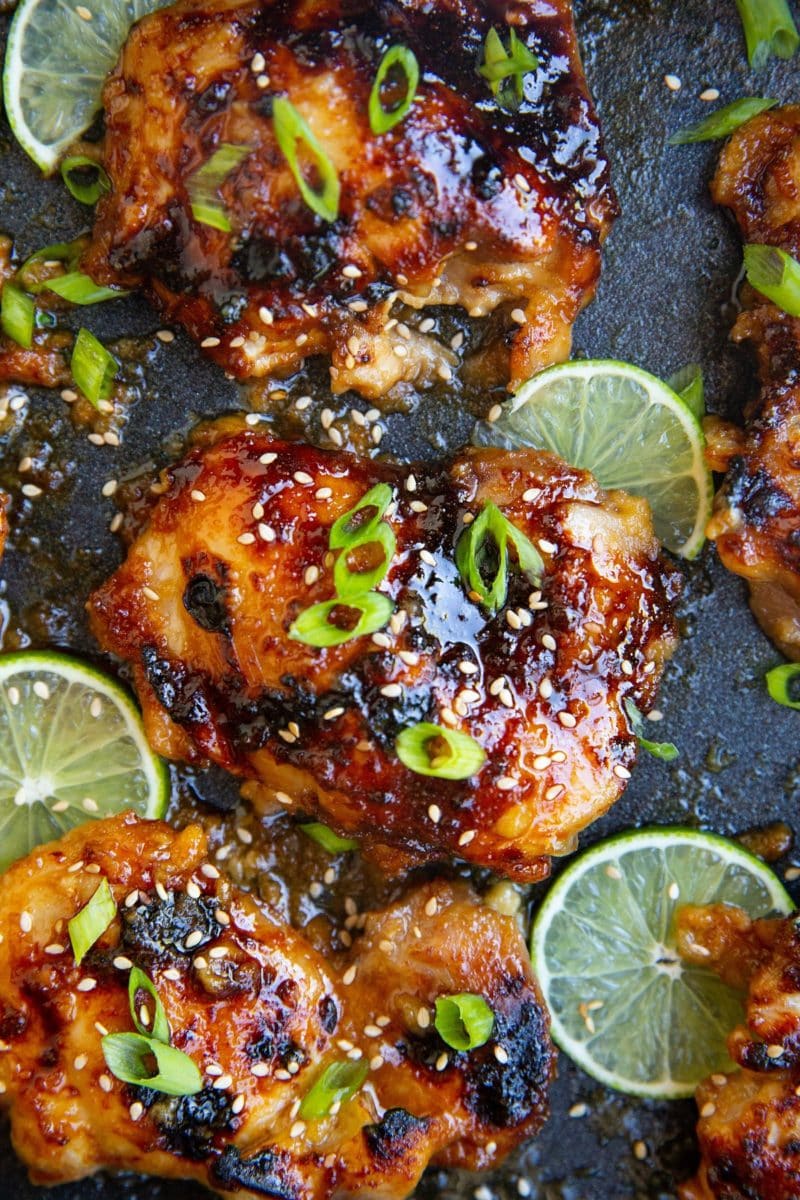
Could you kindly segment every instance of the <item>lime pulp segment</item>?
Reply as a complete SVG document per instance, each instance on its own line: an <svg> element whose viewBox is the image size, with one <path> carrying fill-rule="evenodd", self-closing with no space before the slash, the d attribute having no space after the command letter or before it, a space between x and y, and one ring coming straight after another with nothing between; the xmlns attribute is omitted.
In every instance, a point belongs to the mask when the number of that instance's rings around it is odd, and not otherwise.
<svg viewBox="0 0 800 1200"><path fill-rule="evenodd" d="M731 1067L726 1048L726 1037L743 1018L743 997L722 983L711 971L683 962L676 951L675 918L681 905L724 903L741 906L752 918L793 911L792 900L772 871L742 848L722 838L690 830L656 828L615 837L587 851L562 874L546 898L534 922L531 947L534 966L552 1015L553 1038L577 1064L605 1085L635 1095L669 1099L690 1096L703 1077Z"/></svg>
<svg viewBox="0 0 800 1200"><path fill-rule="evenodd" d="M123 691L111 680L74 659L60 654L29 652L0 657L0 871L38 845L85 821L131 808L148 817L161 816L166 808L169 788L167 770L149 748L137 710Z"/></svg>
<svg viewBox="0 0 800 1200"><path fill-rule="evenodd" d="M480 424L474 439L480 444L533 447L553 451L573 466L591 471L603 488L626 490L649 500L657 536L668 548L687 557L694 557L702 546L713 497L712 480L704 460L704 437L698 418L685 401L657 378L630 364L601 360L569 362L546 370L523 385L496 422Z"/></svg>
<svg viewBox="0 0 800 1200"><path fill-rule="evenodd" d="M100 107L102 88L132 25L144 15L162 6L167 0L88 0L84 5L67 0L22 0L16 11L8 36L3 82L5 106L13 132L24 149L45 172L53 169L69 145L88 127Z"/></svg>

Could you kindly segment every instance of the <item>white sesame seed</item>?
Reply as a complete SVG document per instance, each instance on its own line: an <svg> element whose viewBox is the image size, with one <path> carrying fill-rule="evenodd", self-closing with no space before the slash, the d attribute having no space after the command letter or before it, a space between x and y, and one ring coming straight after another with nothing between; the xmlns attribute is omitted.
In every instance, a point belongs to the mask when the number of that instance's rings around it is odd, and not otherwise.
<svg viewBox="0 0 800 1200"><path fill-rule="evenodd" d="M568 1115L572 1118L580 1118L585 1116L588 1112L588 1106L584 1103L575 1103L568 1111Z"/></svg>
<svg viewBox="0 0 800 1200"><path fill-rule="evenodd" d="M134 1123L140 1120L144 1113L144 1105L139 1101L135 1101L130 1105L129 1114Z"/></svg>
<svg viewBox="0 0 800 1200"><path fill-rule="evenodd" d="M73 1066L75 1070L80 1071L84 1069L88 1062L88 1056L85 1054L79 1054L73 1061Z"/></svg>
<svg viewBox="0 0 800 1200"><path fill-rule="evenodd" d="M38 680L33 683L33 691L38 697L44 700L49 700L50 696L50 690L47 684L43 681Z"/></svg>
<svg viewBox="0 0 800 1200"><path fill-rule="evenodd" d="M679 886L676 882L672 882L668 888L668 897L672 900L677 900L680 895L680 890Z"/></svg>
<svg viewBox="0 0 800 1200"><path fill-rule="evenodd" d="M516 308L511 311L511 318L513 322L520 325L524 325L526 322L526 315L523 309L519 308Z"/></svg>
<svg viewBox="0 0 800 1200"><path fill-rule="evenodd" d="M575 728L577 724L577 721L574 715L565 710L557 713L557 719L562 726L566 728Z"/></svg>
<svg viewBox="0 0 800 1200"><path fill-rule="evenodd" d="M256 1063L251 1068L251 1074L257 1078L261 1078L266 1077L269 1073L270 1069L268 1065L264 1063Z"/></svg>
<svg viewBox="0 0 800 1200"><path fill-rule="evenodd" d="M708 1118L714 1115L716 1111L716 1105L712 1102L709 1101L702 1106L699 1111L700 1118Z"/></svg>
<svg viewBox="0 0 800 1200"><path fill-rule="evenodd" d="M435 804L431 804L428 808L428 816L436 825L441 819L442 814L440 807Z"/></svg>
<svg viewBox="0 0 800 1200"><path fill-rule="evenodd" d="M356 279L362 277L362 272L358 267L353 264L347 264L342 271L343 276L350 279Z"/></svg>
<svg viewBox="0 0 800 1200"><path fill-rule="evenodd" d="M471 843L474 839L476 835L476 830L466 830L458 837L458 845L463 847Z"/></svg>
<svg viewBox="0 0 800 1200"><path fill-rule="evenodd" d="M422 561L431 566L436 566L436 560L433 554L426 549L422 549L419 553Z"/></svg>
<svg viewBox="0 0 800 1200"><path fill-rule="evenodd" d="M679 77L673 74L668 74L664 76L664 82L668 89L674 92L680 90L682 83Z"/></svg>
<svg viewBox="0 0 800 1200"><path fill-rule="evenodd" d="M81 992L89 992L94 990L97 985L97 979L90 977L86 977L77 983L77 990Z"/></svg>
<svg viewBox="0 0 800 1200"><path fill-rule="evenodd" d="M508 791L513 789L518 785L518 781L514 776L505 775L498 778L496 782L496 787L502 791Z"/></svg>
<svg viewBox="0 0 800 1200"><path fill-rule="evenodd" d="M277 536L275 530L268 524L261 522L258 525L258 533L261 539L267 543L271 543L275 541Z"/></svg>
<svg viewBox="0 0 800 1200"><path fill-rule="evenodd" d="M416 478L413 474L409 474L406 478L405 483L405 487L407 491L412 493L416 491L417 483Z"/></svg>
<svg viewBox="0 0 800 1200"><path fill-rule="evenodd" d="M126 908L131 908L138 902L139 896L139 890L134 890L125 897L124 904Z"/></svg>
<svg viewBox="0 0 800 1200"><path fill-rule="evenodd" d="M156 338L163 343L166 344L172 343L175 339L175 334L170 330L163 329L156 332Z"/></svg>
<svg viewBox="0 0 800 1200"><path fill-rule="evenodd" d="M202 348L212 348L220 345L220 339L214 336L210 336L203 339L200 344Z"/></svg>
<svg viewBox="0 0 800 1200"><path fill-rule="evenodd" d="M633 1145L633 1152L636 1159L642 1162L647 1156L647 1147L645 1141L638 1140Z"/></svg>
<svg viewBox="0 0 800 1200"><path fill-rule="evenodd" d="M553 695L553 686L551 680L546 676L539 682L538 691L541 698L547 700Z"/></svg>
<svg viewBox="0 0 800 1200"><path fill-rule="evenodd" d="M403 690L400 684L386 684L380 690L382 695L389 698L395 698L401 696Z"/></svg>
<svg viewBox="0 0 800 1200"><path fill-rule="evenodd" d="M31 932L33 925L33 920L31 914L25 910L21 912L19 919L19 925L20 929L23 933L27 933Z"/></svg>
<svg viewBox="0 0 800 1200"><path fill-rule="evenodd" d="M354 965L349 967L342 977L342 981L344 985L348 986L353 983L356 976L357 967Z"/></svg>
<svg viewBox="0 0 800 1200"><path fill-rule="evenodd" d="M780 1058L784 1052L784 1048L782 1044L772 1044L767 1046L766 1052L769 1059L774 1059Z"/></svg>
<svg viewBox="0 0 800 1200"><path fill-rule="evenodd" d="M516 173L513 181L519 190L528 193L531 191L531 185L522 173Z"/></svg>
<svg viewBox="0 0 800 1200"><path fill-rule="evenodd" d="M629 780L631 777L631 772L621 764L616 764L613 769L613 773L622 780Z"/></svg>
<svg viewBox="0 0 800 1200"><path fill-rule="evenodd" d="M76 14L84 21L88 21L92 19L92 14L89 9L82 5L78 5L75 9Z"/></svg>
<svg viewBox="0 0 800 1200"><path fill-rule="evenodd" d="M228 1074L224 1074L217 1079L216 1079L212 1085L213 1088L219 1090L226 1090L232 1086L233 1082L232 1076Z"/></svg>
<svg viewBox="0 0 800 1200"><path fill-rule="evenodd" d="M187 936L185 940L185 945L187 949L191 949L200 944L203 939L203 933L199 930L192 930Z"/></svg>
<svg viewBox="0 0 800 1200"><path fill-rule="evenodd" d="M449 1059L447 1053L445 1052L440 1054L435 1063L435 1069L440 1072L444 1070L447 1067Z"/></svg>
<svg viewBox="0 0 800 1200"><path fill-rule="evenodd" d="M431 897L426 903L424 910L425 914L430 917L436 915L438 908L438 903L436 897Z"/></svg>
<svg viewBox="0 0 800 1200"><path fill-rule="evenodd" d="M238 536L237 540L240 544L247 545L254 544L256 540L255 534L254 533L247 531Z"/></svg>
<svg viewBox="0 0 800 1200"><path fill-rule="evenodd" d="M514 707L514 699L510 689L503 687L499 693L499 698L504 707L509 708L509 709Z"/></svg>
<svg viewBox="0 0 800 1200"><path fill-rule="evenodd" d="M65 952L65 946L60 943L51 943L44 947L44 952L51 956L57 956Z"/></svg>
<svg viewBox="0 0 800 1200"><path fill-rule="evenodd" d="M542 636L541 641L542 645L547 649L553 651L557 650L557 644L555 639L551 634L547 633Z"/></svg>
<svg viewBox="0 0 800 1200"><path fill-rule="evenodd" d="M545 793L545 799L550 802L556 799L564 793L565 789L563 785L557 784L547 789Z"/></svg>
<svg viewBox="0 0 800 1200"><path fill-rule="evenodd" d="M98 1083L102 1091L109 1094L113 1089L113 1081L107 1074L103 1074L98 1078Z"/></svg>
<svg viewBox="0 0 800 1200"><path fill-rule="evenodd" d="M305 1133L306 1127L305 1123L302 1121L296 1121L291 1127L289 1133L290 1138L294 1139L298 1139Z"/></svg>
<svg viewBox="0 0 800 1200"><path fill-rule="evenodd" d="M718 89L711 87L713 88L708 88L699 94L699 100L707 102L712 102L719 99L720 93Z"/></svg>

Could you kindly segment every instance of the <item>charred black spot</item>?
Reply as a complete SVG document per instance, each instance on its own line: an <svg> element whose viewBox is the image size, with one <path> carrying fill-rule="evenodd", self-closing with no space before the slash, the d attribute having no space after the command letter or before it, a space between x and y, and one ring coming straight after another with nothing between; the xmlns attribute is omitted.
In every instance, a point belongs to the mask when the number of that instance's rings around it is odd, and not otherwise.
<svg viewBox="0 0 800 1200"><path fill-rule="evenodd" d="M268 1149L249 1159L243 1159L237 1147L227 1146L222 1155L211 1171L211 1183L222 1190L234 1191L241 1187L256 1194L278 1200L298 1200L304 1193L304 1185L293 1167L291 1157L284 1151Z"/></svg>
<svg viewBox="0 0 800 1200"><path fill-rule="evenodd" d="M18 1009L4 1006L0 1014L0 1039L7 1041L20 1037L27 1030L28 1020L24 1013Z"/></svg>
<svg viewBox="0 0 800 1200"><path fill-rule="evenodd" d="M169 1151L196 1161L206 1158L213 1148L216 1135L233 1133L238 1125L231 1108L232 1097L225 1092L207 1086L196 1095L180 1097L167 1097L159 1093L149 1093L154 1099L148 1103L147 1098L143 1100L151 1118L158 1128L165 1146Z"/></svg>
<svg viewBox="0 0 800 1200"><path fill-rule="evenodd" d="M757 527L762 526L775 517L793 507L793 500L778 487L774 478L763 467L751 472L746 457L738 456L731 460L725 483L725 490L731 506L741 509L748 522Z"/></svg>
<svg viewBox="0 0 800 1200"><path fill-rule="evenodd" d="M329 1034L332 1034L336 1027L339 1018L338 1007L332 996L325 996L320 1000L318 1008L321 1024L324 1031Z"/></svg>
<svg viewBox="0 0 800 1200"><path fill-rule="evenodd" d="M262 283L290 279L295 276L295 270L290 255L276 240L264 238L253 238L244 243L231 259L231 266L243 280L249 283Z"/></svg>
<svg viewBox="0 0 800 1200"><path fill-rule="evenodd" d="M198 95L194 103L195 108L205 116L220 112L227 104L231 89L231 83L224 81L215 81Z"/></svg>
<svg viewBox="0 0 800 1200"><path fill-rule="evenodd" d="M785 1070L790 1064L789 1055L786 1051L776 1058L771 1058L767 1052L768 1047L765 1043L749 1042L738 1051L737 1058L741 1066L753 1071L762 1072Z"/></svg>
<svg viewBox="0 0 800 1200"><path fill-rule="evenodd" d="M197 573L187 584L183 594L183 604L189 614L201 628L209 632L228 633L229 629L225 597L225 589L209 576Z"/></svg>
<svg viewBox="0 0 800 1200"><path fill-rule="evenodd" d="M401 1107L387 1110L380 1122L364 1126L363 1135L371 1156L376 1159L379 1169L388 1169L390 1164L403 1158L420 1138L423 1137L430 1123L427 1118L418 1118Z"/></svg>
<svg viewBox="0 0 800 1200"><path fill-rule="evenodd" d="M471 171L471 182L477 196L484 201L490 201L503 190L503 173L500 167L487 155L483 155L474 162Z"/></svg>
<svg viewBox="0 0 800 1200"><path fill-rule="evenodd" d="M247 306L248 301L247 296L239 292L236 292L218 303L218 310L221 318L226 325L235 324L242 316Z"/></svg>
<svg viewBox="0 0 800 1200"><path fill-rule="evenodd" d="M198 676L187 672L166 659L159 656L155 646L144 646L141 651L141 659L148 680L160 704L177 724L205 724L211 722L212 716L203 690L203 680Z"/></svg>
<svg viewBox="0 0 800 1200"><path fill-rule="evenodd" d="M414 209L414 196L408 189L401 187L397 187L393 189L391 199L391 207L395 216L400 217L404 217L412 213Z"/></svg>
<svg viewBox="0 0 800 1200"><path fill-rule="evenodd" d="M270 93L260 96L251 106L252 110L264 119L271 120L273 115L275 95Z"/></svg>
<svg viewBox="0 0 800 1200"><path fill-rule="evenodd" d="M552 1067L552 1052L547 1022L543 1009L531 999L516 999L514 995L528 989L526 980L508 980L506 986L512 997L507 1012L500 1007L496 1013L495 1027L490 1043L463 1056L463 1071L466 1087L465 1104L482 1123L498 1128L513 1127L529 1119L532 1114L544 1108ZM493 1053L495 1044L502 1044L508 1055L508 1063L500 1064Z"/></svg>
<svg viewBox="0 0 800 1200"><path fill-rule="evenodd" d="M215 917L216 901L206 898L194 899L183 892L179 892L166 901L161 900L121 910L122 920L121 944L126 954L143 966L166 957L191 954L218 936L221 928ZM186 949L185 940L192 931L198 931L202 936L200 941L190 949Z"/></svg>

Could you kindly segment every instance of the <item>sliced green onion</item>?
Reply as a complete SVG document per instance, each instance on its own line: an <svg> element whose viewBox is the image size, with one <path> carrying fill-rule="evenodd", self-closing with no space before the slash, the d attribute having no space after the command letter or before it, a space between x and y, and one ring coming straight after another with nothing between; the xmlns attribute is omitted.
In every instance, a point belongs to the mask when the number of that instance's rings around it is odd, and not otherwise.
<svg viewBox="0 0 800 1200"><path fill-rule="evenodd" d="M68 921L68 931L76 964L80 964L86 954L105 932L117 914L117 908L108 881L104 878L87 904L72 918Z"/></svg>
<svg viewBox="0 0 800 1200"><path fill-rule="evenodd" d="M500 35L493 26L486 36L484 47L484 59L482 65L478 68L479 72L488 82L493 95L499 98L502 84L510 80L513 85L517 100L521 101L524 95L524 76L539 67L539 59L518 37L514 28L510 30L508 51L504 47Z"/></svg>
<svg viewBox="0 0 800 1200"><path fill-rule="evenodd" d="M76 384L90 402L96 406L99 399L107 399L111 392L113 381L119 366L116 359L86 328L81 328L76 338L71 359L71 371Z"/></svg>
<svg viewBox="0 0 800 1200"><path fill-rule="evenodd" d="M330 1064L308 1091L301 1104L298 1115L304 1120L318 1120L327 1116L335 1102L341 1104L353 1097L363 1084L369 1072L369 1065L364 1061L344 1060Z"/></svg>
<svg viewBox="0 0 800 1200"><path fill-rule="evenodd" d="M436 999L434 1025L442 1040L449 1046L458 1051L466 1051L475 1049L485 1044L489 1039L494 1028L495 1016L490 1006L481 995L466 993L440 997Z"/></svg>
<svg viewBox="0 0 800 1200"><path fill-rule="evenodd" d="M755 244L746 246L744 250L744 263L748 281L756 290L769 299L790 316L800 317L800 262L779 248Z"/></svg>
<svg viewBox="0 0 800 1200"><path fill-rule="evenodd" d="M376 632L387 624L394 610L395 605L390 598L380 593L370 592L344 600L336 596L331 600L314 605L302 612L289 629L289 638L317 647L327 647L342 644L355 638ZM359 614L356 622L347 627L331 616L345 618L350 612Z"/></svg>
<svg viewBox="0 0 800 1200"><path fill-rule="evenodd" d="M122 297L128 295L126 291L96 284L89 276L77 271L73 271L53 278L42 284L39 290L46 290L54 293L71 303L84 306Z"/></svg>
<svg viewBox="0 0 800 1200"><path fill-rule="evenodd" d="M508 588L508 543L512 544L517 553L519 567L534 586L540 586L544 570L544 563L538 551L531 541L507 519L493 503L488 502L479 515L462 533L457 543L455 561L467 590L479 597L482 604L492 612L496 612L505 602ZM494 573L487 583L485 577L493 571Z"/></svg>
<svg viewBox="0 0 800 1200"><path fill-rule="evenodd" d="M300 829L312 840L316 842L330 854L338 854L347 852L358 848L358 842L352 839L344 838L340 836L324 824L316 822L300 824Z"/></svg>
<svg viewBox="0 0 800 1200"><path fill-rule="evenodd" d="M340 195L340 182L333 163L301 114L286 97L277 97L273 104L273 116L276 138L306 204L325 221L332 222L338 218ZM298 158L297 142L302 142L313 158L320 181L320 189L316 189L307 182Z"/></svg>
<svg viewBox="0 0 800 1200"><path fill-rule="evenodd" d="M758 70L765 66L771 54L783 59L789 59L794 55L800 43L800 37L786 0L736 0L745 35L750 66Z"/></svg>
<svg viewBox="0 0 800 1200"><path fill-rule="evenodd" d="M137 1033L125 1032L105 1035L102 1039L101 1044L106 1064L110 1072L118 1079L127 1083L141 1086L172 1096L194 1095L203 1089L203 1081L200 1072L191 1058L180 1050L157 1039Z"/></svg>
<svg viewBox="0 0 800 1200"><path fill-rule="evenodd" d="M785 707L800 710L800 664L791 663L779 666L769 671L766 675L766 683L769 694L773 700Z"/></svg>
<svg viewBox="0 0 800 1200"><path fill-rule="evenodd" d="M29 256L18 271L17 279L24 289L31 294L37 294L49 285L49 279L38 279L32 276L32 269L35 264L54 263L63 263L69 273L73 271L82 253L87 240L83 237L69 243L56 243L45 247Z"/></svg>
<svg viewBox="0 0 800 1200"><path fill-rule="evenodd" d="M486 760L485 750L470 735L434 724L423 722L402 730L395 741L395 749L402 763L417 774L452 780L459 780L476 775Z"/></svg>
<svg viewBox="0 0 800 1200"><path fill-rule="evenodd" d="M645 725L643 716L635 704L629 697L624 700L624 707L630 723L631 728L637 739L639 746L653 757L662 761L669 762L673 761L679 757L679 752L676 746L670 742L659 743L648 739L644 736Z"/></svg>
<svg viewBox="0 0 800 1200"><path fill-rule="evenodd" d="M378 525L369 537L363 536L349 548L341 550L334 567L334 584L338 596L346 601L351 597L357 597L374 588L383 580L387 573L396 549L396 536L388 524L383 522ZM376 565L362 570L354 570L351 566L349 557L352 553L358 556L359 549L365 556L373 548L382 552L380 560Z"/></svg>
<svg viewBox="0 0 800 1200"><path fill-rule="evenodd" d="M334 549L348 549L361 543L365 535L369 538L380 523L393 497L392 488L386 484L378 484L372 488L349 510L338 519L331 528L329 536L329 548ZM359 520L359 514L369 509L375 510L370 514Z"/></svg>
<svg viewBox="0 0 800 1200"><path fill-rule="evenodd" d="M31 348L35 319L34 304L30 297L11 283L6 282L3 286L0 301L0 323L5 334L19 345L26 349Z"/></svg>
<svg viewBox="0 0 800 1200"><path fill-rule="evenodd" d="M93 206L103 194L111 191L111 181L103 167L93 159L85 156L73 156L64 159L61 165L62 178L70 193L79 202Z"/></svg>
<svg viewBox="0 0 800 1200"><path fill-rule="evenodd" d="M128 992L131 1017L139 1034L152 1038L164 1044L170 1044L170 1029L164 1008L153 983L144 971L134 966L130 971ZM150 1017L150 1025L142 1021L138 998L139 991L144 991L152 1001L153 1012Z"/></svg>
<svg viewBox="0 0 800 1200"><path fill-rule="evenodd" d="M369 119L372 132L376 134L383 134L401 122L411 109L418 87L420 74L418 61L413 51L403 45L394 45L384 54L379 65L369 98ZM405 78L405 94L403 99L388 109L384 108L381 95L381 90L388 74L394 67L400 67Z"/></svg>
<svg viewBox="0 0 800 1200"><path fill-rule="evenodd" d="M223 143L213 154L210 159L191 176L188 182L188 190L193 218L198 222L225 232L231 232L232 227L226 214L219 190L230 174L250 152L250 147L228 143Z"/></svg>
<svg viewBox="0 0 800 1200"><path fill-rule="evenodd" d="M746 97L735 101L713 112L706 118L673 134L668 140L668 144L673 146L721 139L726 138L742 125L760 113L770 109L778 103L776 99L766 99L755 97Z"/></svg>
<svg viewBox="0 0 800 1200"><path fill-rule="evenodd" d="M704 377L702 367L697 364L688 364L676 372L667 380L667 384L681 399L699 421L705 414L705 404Z"/></svg>

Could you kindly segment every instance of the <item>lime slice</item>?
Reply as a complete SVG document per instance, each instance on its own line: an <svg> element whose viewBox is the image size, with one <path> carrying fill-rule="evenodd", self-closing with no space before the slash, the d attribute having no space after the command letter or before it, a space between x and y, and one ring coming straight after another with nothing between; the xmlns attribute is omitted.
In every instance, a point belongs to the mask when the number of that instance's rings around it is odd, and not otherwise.
<svg viewBox="0 0 800 1200"><path fill-rule="evenodd" d="M5 106L11 127L19 143L43 171L51 172L69 145L86 129L101 106L101 92L106 77L113 68L132 24L144 15L165 5L169 0L39 0L23 0L17 8L8 35L3 81Z"/></svg>
<svg viewBox="0 0 800 1200"><path fill-rule="evenodd" d="M656 534L666 547L688 559L696 556L703 544L705 527L710 516L713 496L712 477L704 462L705 440L700 423L691 406L659 379L634 366L616 361L573 361L546 370L524 384L495 423L480 423L473 439L480 445L530 446L553 451L573 466L591 471L604 489L622 489L645 498L650 502Z"/></svg>
<svg viewBox="0 0 800 1200"><path fill-rule="evenodd" d="M581 1068L605 1085L630 1094L665 1099L688 1097L707 1074L732 1068L726 1049L726 1036L743 1018L743 997L722 983L711 971L682 962L675 949L674 922L676 911L684 904L728 903L742 907L752 918L793 911L794 904L774 873L760 860L725 838L681 828L656 828L621 835L596 845L578 858L558 878L535 917L531 948L534 966L551 1013L554 1040Z"/></svg>
<svg viewBox="0 0 800 1200"><path fill-rule="evenodd" d="M106 676L63 654L44 652L25 652L0 657L0 871L41 843L55 838L80 823L131 808L147 817L163 816L169 796L169 776L163 763L150 751L138 711L119 686Z"/></svg>

